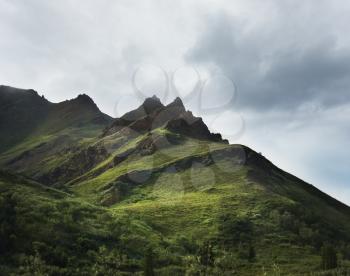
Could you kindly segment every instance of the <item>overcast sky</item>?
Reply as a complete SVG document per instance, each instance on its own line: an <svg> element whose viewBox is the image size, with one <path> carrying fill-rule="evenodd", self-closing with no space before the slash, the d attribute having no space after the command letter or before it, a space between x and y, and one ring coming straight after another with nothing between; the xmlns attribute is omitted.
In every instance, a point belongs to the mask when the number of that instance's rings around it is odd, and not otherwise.
<svg viewBox="0 0 350 276"><path fill-rule="evenodd" d="M28 0L24 1L0 0L0 83L23 88L33 88L50 100L56 102L75 97L80 93L86 93L94 99L102 111L115 117L138 105L143 97L156 94L165 102L170 102L177 94L182 97L187 107L203 117L212 130L220 132L233 143L245 144L260 152L280 167L311 183L324 191L350 205L350 46L349 25L350 3L346 1L329 0L299 1L280 0L222 1L164 0L160 1L72 0L49 1L41 0Z"/></svg>

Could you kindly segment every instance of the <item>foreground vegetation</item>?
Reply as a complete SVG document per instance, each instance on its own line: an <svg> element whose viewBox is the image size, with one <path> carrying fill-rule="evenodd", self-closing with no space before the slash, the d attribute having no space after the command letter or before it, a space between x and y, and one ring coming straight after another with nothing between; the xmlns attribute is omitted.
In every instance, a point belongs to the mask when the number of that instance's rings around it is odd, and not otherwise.
<svg viewBox="0 0 350 276"><path fill-rule="evenodd" d="M42 186L23 177L2 173L0 185L1 193L1 269L8 275L128 275L132 274L151 275L347 275L350 265L350 248L347 242L348 236L342 237L341 228L322 221L318 214L304 208L301 204L269 191L257 184L246 180L247 168L242 168L231 174L219 174L214 185L203 182L202 187L186 181L190 174L197 173L206 177L219 168L209 166L197 172L186 170L170 176L153 177L145 184L133 190L118 204L105 208L88 203L80 197ZM182 190L175 186L184 185ZM178 180L169 182L169 178Z"/></svg>

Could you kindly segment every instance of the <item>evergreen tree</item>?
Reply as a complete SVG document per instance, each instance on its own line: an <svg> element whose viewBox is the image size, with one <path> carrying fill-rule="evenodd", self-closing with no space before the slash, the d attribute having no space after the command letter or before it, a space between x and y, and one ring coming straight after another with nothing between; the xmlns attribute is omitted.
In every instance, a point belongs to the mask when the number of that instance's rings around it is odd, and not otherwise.
<svg viewBox="0 0 350 276"><path fill-rule="evenodd" d="M203 269L203 274L207 276L207 272L208 268L213 266L214 264L214 257L213 248L212 244L208 241L207 241L200 247L199 252L199 260L201 265Z"/></svg>
<svg viewBox="0 0 350 276"><path fill-rule="evenodd" d="M324 270L327 270L337 268L337 253L335 249L330 245L324 245L322 248L322 261L321 265Z"/></svg>
<svg viewBox="0 0 350 276"><path fill-rule="evenodd" d="M47 276L50 274L47 272L48 268L45 262L41 257L38 251L37 252L36 250L35 255L27 256L24 262L24 265L19 268L21 272L21 275L28 275L43 276Z"/></svg>
<svg viewBox="0 0 350 276"><path fill-rule="evenodd" d="M256 256L256 252L254 246L252 245L250 245L249 250L248 256L248 260L251 262L255 260Z"/></svg>
<svg viewBox="0 0 350 276"><path fill-rule="evenodd" d="M153 276L155 275L154 270L154 256L152 248L149 248L146 252L145 258L144 269L144 275L147 276Z"/></svg>
<svg viewBox="0 0 350 276"><path fill-rule="evenodd" d="M0 254L3 254L8 251L11 250L13 242L16 236L16 212L15 210L16 202L13 195L0 196Z"/></svg>
<svg viewBox="0 0 350 276"><path fill-rule="evenodd" d="M93 275L98 276L105 276L118 275L115 273L117 273L119 265L118 258L104 246L101 246L98 250L98 252L96 258L96 262L93 267Z"/></svg>

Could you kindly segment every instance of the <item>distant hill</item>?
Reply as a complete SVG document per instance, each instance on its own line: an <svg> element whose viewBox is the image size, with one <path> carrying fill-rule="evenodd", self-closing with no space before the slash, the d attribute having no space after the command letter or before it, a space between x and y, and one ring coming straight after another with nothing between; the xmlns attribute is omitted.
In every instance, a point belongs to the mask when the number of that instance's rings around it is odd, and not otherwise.
<svg viewBox="0 0 350 276"><path fill-rule="evenodd" d="M6 100L8 112L3 112L12 123L4 132L9 138L19 126L25 128L16 142L0 155L3 171L0 171L0 182L2 214L1 237L5 242L0 255L0 268L16 274L26 271L40 271L46 275L149 275L151 271L158 275L347 275L350 268L350 208L311 185L282 170L258 153L243 145L231 145L218 134L212 134L203 121L186 109L179 97L166 106L156 97L147 98L142 105L119 118L112 119L100 112L91 99L85 95L57 104L52 104L32 91L14 89L15 93L4 97L18 99ZM33 107L32 113L24 123L28 110L28 105ZM18 117L10 116L20 110Z"/></svg>
<svg viewBox="0 0 350 276"><path fill-rule="evenodd" d="M93 127L101 129L110 123L112 119L107 115L101 112L91 98L84 94L74 99L55 104L50 102L33 90L29 90L19 89L7 86L0 86L0 130L1 134L0 141L0 152L3 152L33 136L44 135L51 135L68 128L82 128Z"/></svg>
<svg viewBox="0 0 350 276"><path fill-rule="evenodd" d="M38 169L43 166L41 162L46 164L50 162L49 158L53 158L69 145L75 146L99 135L103 129L112 122L112 118L101 112L91 98L84 94L78 96L77 98L59 103L51 103L42 96L39 96L37 92L33 90L27 90L4 86L0 86L0 154L1 152L0 163L4 166L9 166L16 171L24 171L31 170L33 166Z"/></svg>

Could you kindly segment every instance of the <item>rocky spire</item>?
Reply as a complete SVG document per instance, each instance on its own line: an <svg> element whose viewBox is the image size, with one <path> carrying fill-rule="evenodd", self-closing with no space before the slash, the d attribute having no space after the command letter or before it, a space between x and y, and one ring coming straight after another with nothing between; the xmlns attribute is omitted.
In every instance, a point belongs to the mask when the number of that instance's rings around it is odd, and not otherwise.
<svg viewBox="0 0 350 276"><path fill-rule="evenodd" d="M164 106L161 102L159 98L155 95L151 96L153 97L148 98L147 97L142 105L142 109L143 108L146 114L149 114L156 110L164 107Z"/></svg>
<svg viewBox="0 0 350 276"><path fill-rule="evenodd" d="M175 108L175 107L179 109L180 110L182 110L182 112L185 112L186 110L184 105L182 101L178 96L174 101L167 105L167 108Z"/></svg>

